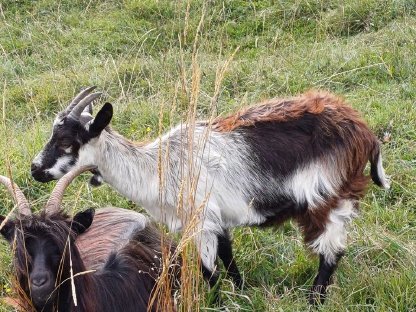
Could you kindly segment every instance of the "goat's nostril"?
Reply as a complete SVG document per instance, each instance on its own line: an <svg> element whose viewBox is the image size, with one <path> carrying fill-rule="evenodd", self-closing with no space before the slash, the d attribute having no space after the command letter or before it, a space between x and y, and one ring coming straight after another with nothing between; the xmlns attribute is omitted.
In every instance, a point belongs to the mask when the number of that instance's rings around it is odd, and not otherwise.
<svg viewBox="0 0 416 312"><path fill-rule="evenodd" d="M32 163L31 166L31 170L32 172L37 170L38 168L38 166L34 163Z"/></svg>
<svg viewBox="0 0 416 312"><path fill-rule="evenodd" d="M38 287L40 287L44 285L44 283L45 285L47 281L47 277L46 275L44 276L37 276L33 278L32 277L32 282L33 286Z"/></svg>

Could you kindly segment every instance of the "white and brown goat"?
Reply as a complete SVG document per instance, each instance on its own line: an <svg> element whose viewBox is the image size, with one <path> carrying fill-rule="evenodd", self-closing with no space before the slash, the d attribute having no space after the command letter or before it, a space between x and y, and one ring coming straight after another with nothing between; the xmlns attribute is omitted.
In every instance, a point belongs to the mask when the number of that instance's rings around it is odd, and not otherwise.
<svg viewBox="0 0 416 312"><path fill-rule="evenodd" d="M94 118L85 108L101 94L92 92L93 86L80 93L63 112L59 113L54 122L51 139L32 162L32 175L37 181L45 182L58 178L72 168L87 165L96 165L98 176L125 196L143 206L156 220L164 222L173 231L180 231L184 225L177 209L180 201L192 195L195 203L185 207L185 211L192 212L193 207L203 207L196 237L202 261L203 274L212 287L218 279L216 260L218 255L236 284L241 287L242 280L233 256L228 230L236 226L259 225L276 225L289 219L295 219L303 231L306 244L320 256L319 270L312 289L311 302L323 301L330 278L346 247L346 225L357 212L359 200L363 195L370 178L363 173L367 163L371 163L371 177L376 184L385 188L390 186L383 169L379 142L356 111L339 98L327 92L314 91L292 98L270 100L242 110L228 117L219 117L212 122L198 121L194 126L182 124L172 129L160 138L149 144L135 144L121 136L109 127L113 112L112 104L106 103ZM198 178L192 194L183 189L183 183L191 172ZM166 160L162 183L160 183L160 159Z"/></svg>

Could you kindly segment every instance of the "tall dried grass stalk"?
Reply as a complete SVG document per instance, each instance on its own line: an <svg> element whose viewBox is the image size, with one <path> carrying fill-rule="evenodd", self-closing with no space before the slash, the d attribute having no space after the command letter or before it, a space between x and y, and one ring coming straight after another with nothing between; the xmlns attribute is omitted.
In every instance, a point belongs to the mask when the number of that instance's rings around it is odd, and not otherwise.
<svg viewBox="0 0 416 312"><path fill-rule="evenodd" d="M193 43L190 68L187 67L185 59L186 52L183 47L186 42L187 32L187 14L185 14L185 26L182 37L177 38L180 42L180 74L174 90L173 99L171 103L169 120L173 120L177 107L178 95L181 91L188 100L186 118L186 126L181 130L187 132L182 136L187 142L181 142L182 154L180 172L181 179L177 203L177 212L182 222L182 232L175 254L163 254L164 263L162 271L154 292L154 298L157 297L160 304L160 311L172 311L176 309L170 305L172 302L170 296L172 282L168 273L170 266L174 263L174 259L180 255L182 259L181 272L181 286L179 292L179 303L176 308L181 311L201 311L201 302L205 302L206 285L201 284L200 263L199 254L193 240L200 230L200 225L206 203L210 195L209 191L205 196L205 200L196 207L195 197L198 186L201 164L198 157L204 151L209 135L209 126L197 143L195 141L194 134L197 118L197 111L201 89L201 71L198 51L202 28L205 16L205 6L204 6ZM216 105L221 91L221 85L226 72L238 49L238 47L223 64L219 61L216 71L214 90L208 109L208 117L210 122L216 117L217 113ZM159 197L162 209L165 197L166 178L169 168L169 140L163 143L160 139L159 144L158 171L160 192ZM162 102L159 113L159 137L164 133L162 120L166 105ZM169 252L169 248L163 248L164 251Z"/></svg>

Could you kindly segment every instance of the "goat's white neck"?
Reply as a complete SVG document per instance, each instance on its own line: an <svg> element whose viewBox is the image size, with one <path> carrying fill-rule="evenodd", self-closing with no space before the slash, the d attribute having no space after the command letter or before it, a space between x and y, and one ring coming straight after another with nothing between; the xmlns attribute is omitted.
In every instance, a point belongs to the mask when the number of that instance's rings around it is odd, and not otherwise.
<svg viewBox="0 0 416 312"><path fill-rule="evenodd" d="M103 131L100 137L95 144L96 153L95 154L95 163L104 180L123 195L132 200L145 207L145 208L158 206L158 188L157 161L158 149L151 146L139 146L127 140L115 132L111 132Z"/></svg>

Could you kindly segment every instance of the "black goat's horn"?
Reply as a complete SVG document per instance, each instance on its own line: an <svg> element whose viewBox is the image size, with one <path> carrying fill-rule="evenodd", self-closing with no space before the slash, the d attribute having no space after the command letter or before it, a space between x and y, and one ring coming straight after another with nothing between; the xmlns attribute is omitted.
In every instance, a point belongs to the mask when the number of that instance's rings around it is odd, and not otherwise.
<svg viewBox="0 0 416 312"><path fill-rule="evenodd" d="M14 183L7 177L3 176L0 175L0 184L2 184L6 187L8 191L13 197L16 203L17 203L18 209L19 214L27 216L31 215L30 205L25 196L18 186Z"/></svg>
<svg viewBox="0 0 416 312"><path fill-rule="evenodd" d="M46 205L44 209L47 214L57 213L60 209L60 208L65 190L69 185L77 176L86 171L96 169L96 166L84 166L77 169L71 171L66 174L61 178L58 181L50 196Z"/></svg>

